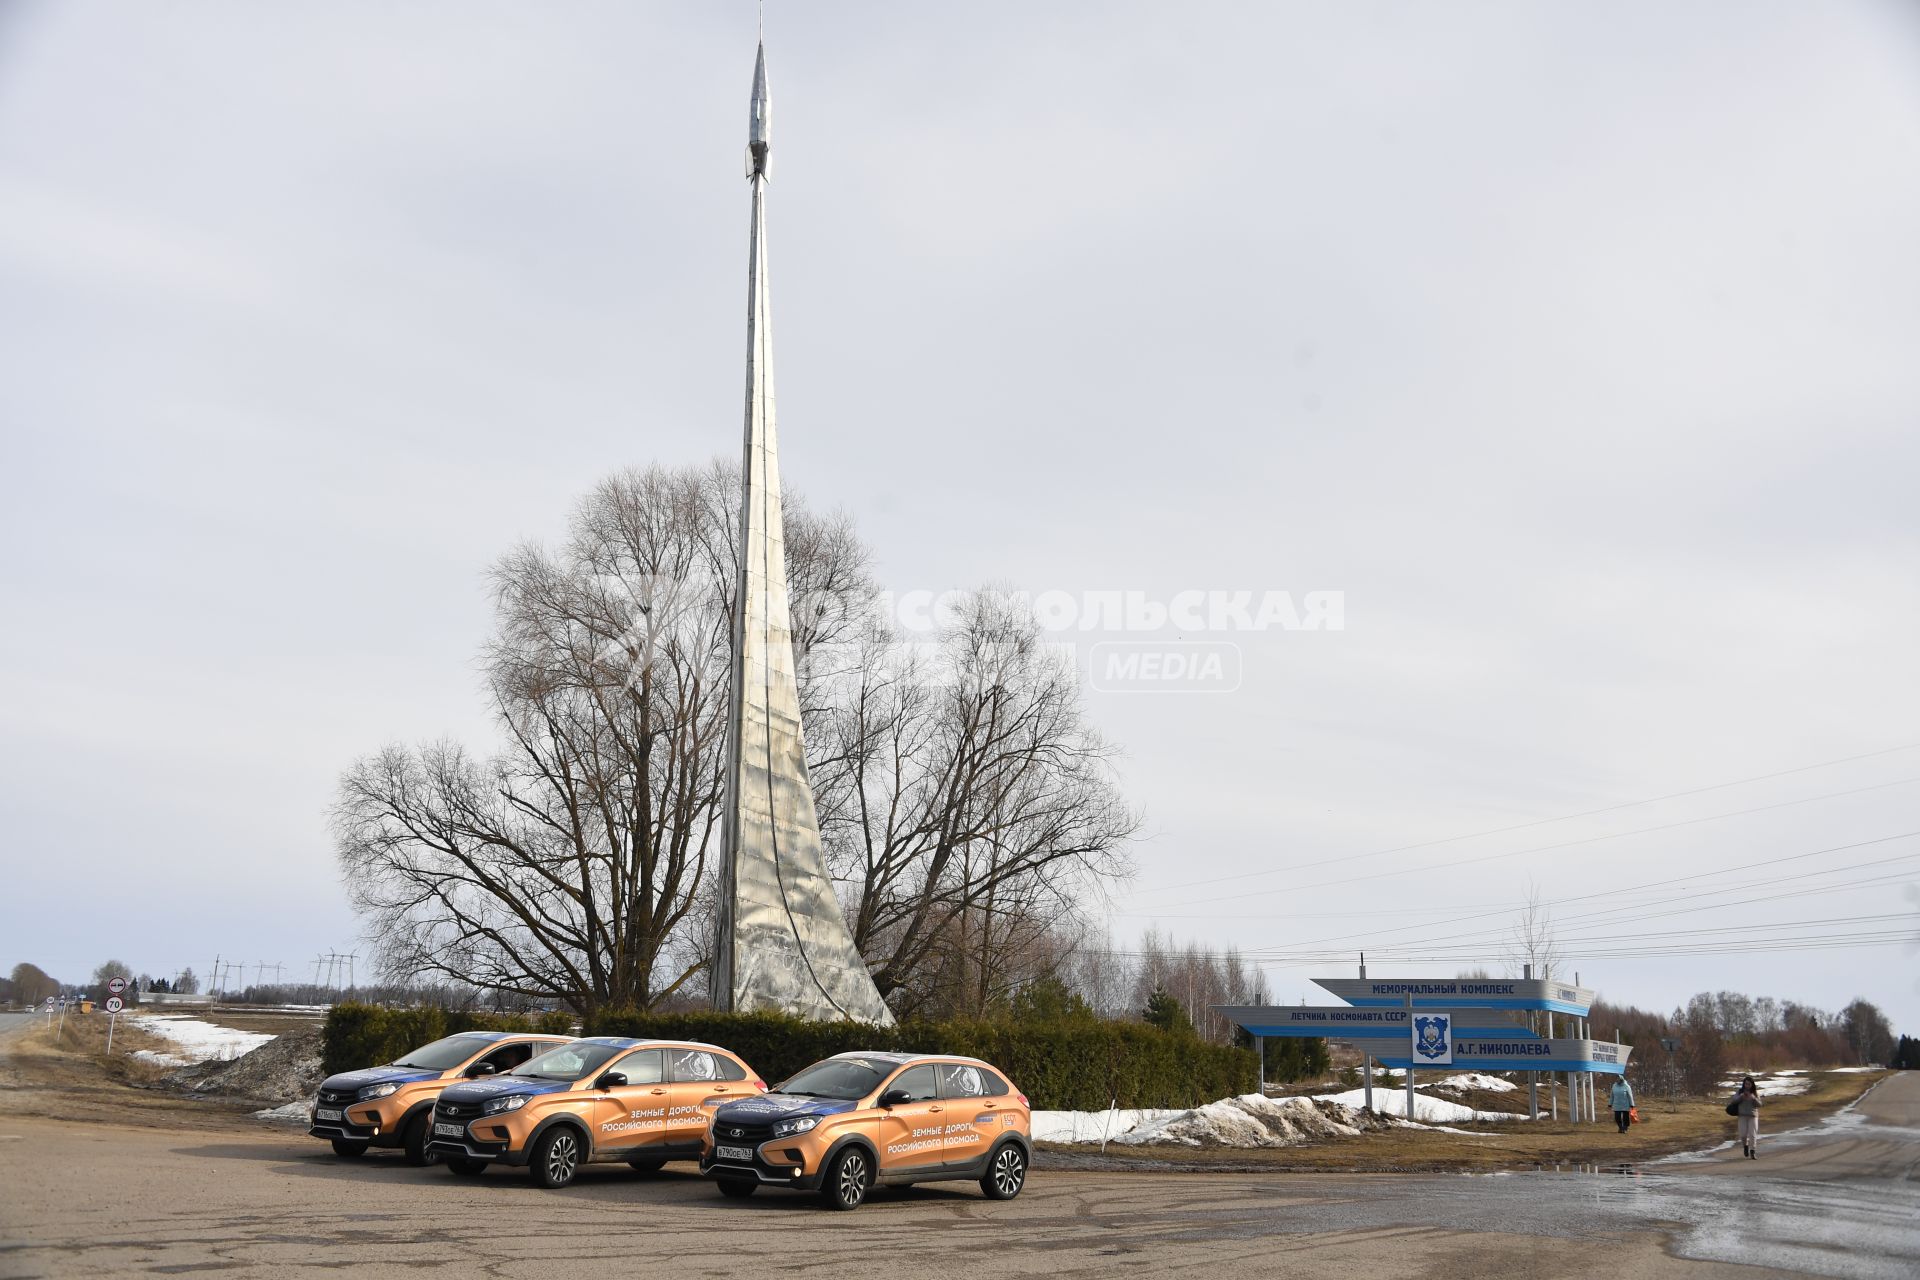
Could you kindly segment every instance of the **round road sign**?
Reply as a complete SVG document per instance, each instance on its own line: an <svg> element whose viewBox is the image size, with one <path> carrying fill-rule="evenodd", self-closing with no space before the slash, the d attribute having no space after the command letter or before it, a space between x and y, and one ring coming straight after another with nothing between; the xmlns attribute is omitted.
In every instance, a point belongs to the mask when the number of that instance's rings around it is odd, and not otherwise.
<svg viewBox="0 0 1920 1280"><path fill-rule="evenodd" d="M56 1007L56 998L50 995L46 997L44 1006L46 1010L51 1011Z"/></svg>
<svg viewBox="0 0 1920 1280"><path fill-rule="evenodd" d="M107 988L110 994L118 995L126 989L128 984L124 977L115 976L108 981Z"/></svg>
<svg viewBox="0 0 1920 1280"><path fill-rule="evenodd" d="M116 1014L124 1008L124 1003L119 996L110 996L105 1002L105 1008L109 1013Z"/></svg>

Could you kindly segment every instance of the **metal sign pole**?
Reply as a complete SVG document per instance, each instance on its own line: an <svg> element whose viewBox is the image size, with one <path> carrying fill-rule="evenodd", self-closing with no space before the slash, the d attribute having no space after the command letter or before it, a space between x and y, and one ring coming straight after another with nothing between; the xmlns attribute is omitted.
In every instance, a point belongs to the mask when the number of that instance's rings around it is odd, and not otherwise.
<svg viewBox="0 0 1920 1280"><path fill-rule="evenodd" d="M1374 1108L1373 1087L1373 1057L1369 1047L1364 1060L1364 1106L1370 1114ZM1364 952L1360 952L1359 977L1364 980L1367 976Z"/></svg>
<svg viewBox="0 0 1920 1280"><path fill-rule="evenodd" d="M1410 1123L1415 1121L1415 1074L1413 1066L1411 1043L1410 1045L1408 1067L1406 1075L1406 1118ZM1405 1005L1409 1013L1409 1022L1411 1025L1411 1012L1414 1007L1413 995L1409 991L1405 997Z"/></svg>

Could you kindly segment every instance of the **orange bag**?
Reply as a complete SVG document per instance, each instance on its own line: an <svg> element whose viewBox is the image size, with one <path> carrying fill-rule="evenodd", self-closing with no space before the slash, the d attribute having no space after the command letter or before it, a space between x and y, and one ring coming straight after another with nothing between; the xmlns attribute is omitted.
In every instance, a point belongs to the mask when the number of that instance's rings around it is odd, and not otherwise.
<svg viewBox="0 0 1920 1280"><path fill-rule="evenodd" d="M1636 1124L1641 1122L1637 1106L1629 1108L1629 1124Z"/></svg>

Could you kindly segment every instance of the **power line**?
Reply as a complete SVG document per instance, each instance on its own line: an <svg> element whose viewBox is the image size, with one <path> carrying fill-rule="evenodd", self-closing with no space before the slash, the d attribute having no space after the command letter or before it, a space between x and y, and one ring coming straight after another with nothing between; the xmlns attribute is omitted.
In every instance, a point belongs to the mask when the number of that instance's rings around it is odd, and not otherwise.
<svg viewBox="0 0 1920 1280"><path fill-rule="evenodd" d="M1861 794L1919 782L1920 777L1910 777L1884 783L1647 827L1524 849L1460 859L1424 867L1377 872L1302 885L1295 885L1174 904L1174 908L1207 905L1214 902L1231 901L1324 887L1347 886L1360 882L1456 868L1599 843L1631 836L1669 830L1831 799ZM1150 917L1152 913L1114 913Z"/></svg>
<svg viewBox="0 0 1920 1280"><path fill-rule="evenodd" d="M1543 904L1549 908L1680 884L1693 880L1801 860L1920 836L1920 830L1906 833L1722 868L1615 890L1600 891ZM1777 883L1840 873L1920 857L1920 853L1910 853L1774 879L1764 883ZM1754 885L1742 884L1705 890L1699 893L1666 898L1664 902L1683 901L1741 891ZM1370 939L1379 936L1376 930L1306 940L1302 946ZM1498 915L1510 916L1513 909L1509 907L1432 923L1431 928ZM1639 908L1630 906L1613 908L1560 921L1564 924ZM1459 937L1484 936L1493 931L1479 930L1463 934L1432 936L1410 940L1416 942L1449 940Z"/></svg>
<svg viewBox="0 0 1920 1280"><path fill-rule="evenodd" d="M1367 859L1533 828L1706 793L1918 749L1919 743L1898 746L1648 798L1620 803L1580 812L1358 854L1344 855L1285 867L1159 886L1153 892L1179 888L1194 888Z"/></svg>

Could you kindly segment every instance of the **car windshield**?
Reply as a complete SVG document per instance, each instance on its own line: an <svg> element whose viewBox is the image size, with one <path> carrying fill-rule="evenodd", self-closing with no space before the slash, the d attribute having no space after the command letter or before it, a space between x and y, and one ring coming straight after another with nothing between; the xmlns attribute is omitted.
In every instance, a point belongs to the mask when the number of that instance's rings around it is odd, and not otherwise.
<svg viewBox="0 0 1920 1280"><path fill-rule="evenodd" d="M594 1073L617 1055L627 1052L634 1046L582 1043L563 1045L545 1053L514 1069L509 1075L550 1080L575 1081Z"/></svg>
<svg viewBox="0 0 1920 1280"><path fill-rule="evenodd" d="M444 1038L412 1051L390 1065L440 1071L446 1071L463 1063L495 1042L489 1037L470 1034L463 1034Z"/></svg>
<svg viewBox="0 0 1920 1280"><path fill-rule="evenodd" d="M812 1096L843 1100L857 1100L872 1093L893 1065L858 1059L830 1059L810 1066L783 1083L771 1092Z"/></svg>

